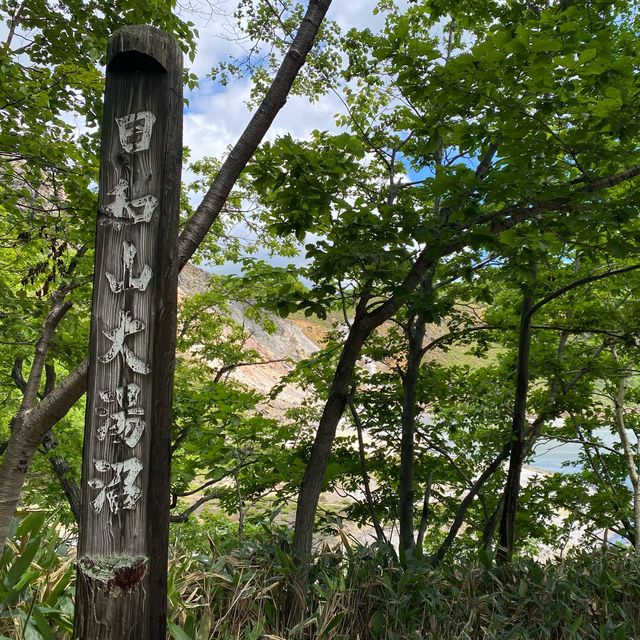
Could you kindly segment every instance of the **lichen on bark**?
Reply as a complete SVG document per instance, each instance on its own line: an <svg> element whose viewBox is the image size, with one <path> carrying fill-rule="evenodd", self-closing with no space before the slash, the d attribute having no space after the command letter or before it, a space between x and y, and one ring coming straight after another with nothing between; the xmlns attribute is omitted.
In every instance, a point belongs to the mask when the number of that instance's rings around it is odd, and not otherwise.
<svg viewBox="0 0 640 640"><path fill-rule="evenodd" d="M98 588L102 589L114 597L118 597L123 592L129 591L141 583L148 570L148 557L139 555L122 555L104 556L88 555L81 557L78 561L78 566L85 578L95 583Z"/></svg>

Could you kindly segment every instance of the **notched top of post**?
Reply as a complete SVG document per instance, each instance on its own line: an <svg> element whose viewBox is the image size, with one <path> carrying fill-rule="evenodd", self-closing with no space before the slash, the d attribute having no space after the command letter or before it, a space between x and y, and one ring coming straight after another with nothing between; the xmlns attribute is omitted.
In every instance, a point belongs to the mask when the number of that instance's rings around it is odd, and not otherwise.
<svg viewBox="0 0 640 640"><path fill-rule="evenodd" d="M181 64L182 53L175 38L167 33L148 25L136 25L134 26L126 26L113 33L109 40L107 52L107 71L114 73L164 73Z"/></svg>

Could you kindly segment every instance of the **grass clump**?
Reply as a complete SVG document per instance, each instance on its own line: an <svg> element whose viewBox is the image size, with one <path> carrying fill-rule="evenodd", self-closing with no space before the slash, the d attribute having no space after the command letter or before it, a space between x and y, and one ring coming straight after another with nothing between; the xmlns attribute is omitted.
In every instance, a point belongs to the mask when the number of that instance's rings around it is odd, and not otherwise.
<svg viewBox="0 0 640 640"><path fill-rule="evenodd" d="M345 541L335 549L326 548L314 558L307 618L293 630L285 628L287 593L294 570L284 537L274 537L215 558L191 558L194 581L186 580L173 608L173 622L192 638L242 639L259 638L315 638L329 640L570 640L620 640L640 637L640 560L627 549L613 548L606 551L578 552L562 560L541 563L532 559L517 559L508 566L496 567L488 557L461 560L435 568L416 560L408 571L401 567L392 549L382 546L360 546ZM187 561L174 556L175 572Z"/></svg>
<svg viewBox="0 0 640 640"><path fill-rule="evenodd" d="M316 554L311 571L307 614L305 620L293 629L287 628L287 603L296 568L288 552L290 535L284 530L255 529L240 545L234 535L233 525L207 529L199 525L200 537L189 536L189 525L174 539L169 567L169 631L174 640L256 640L260 639L377 640L621 640L640 637L640 560L629 547L576 552L563 559L543 563L522 557L505 566L496 566L488 556L461 558L434 568L419 559L406 570L401 567L392 548L380 545L362 546L343 537L341 545L326 547ZM55 522L47 521L42 513L15 522L12 538L0 560L0 637L32 640L71 639L75 572L73 546L64 543Z"/></svg>

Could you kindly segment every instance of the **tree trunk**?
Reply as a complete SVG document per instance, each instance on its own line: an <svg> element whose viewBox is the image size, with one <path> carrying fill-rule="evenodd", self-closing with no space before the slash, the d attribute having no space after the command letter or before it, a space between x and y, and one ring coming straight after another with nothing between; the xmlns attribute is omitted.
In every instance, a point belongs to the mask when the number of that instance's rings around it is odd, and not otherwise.
<svg viewBox="0 0 640 640"><path fill-rule="evenodd" d="M477 494L492 475L509 456L512 441L505 443L502 450L489 466L473 484L472 488L462 502L446 537L442 544L429 560L435 567L441 561L452 544L465 519L466 512ZM533 449L544 423L557 415L559 407L558 402L559 388L557 384L553 384L550 391L548 401L548 407L541 412L532 423L526 435L525 456ZM577 371L569 383L565 386L564 391L569 392L589 370L589 364ZM594 354L594 359L600 355L606 344L604 341ZM501 503L504 503L504 493L501 498Z"/></svg>
<svg viewBox="0 0 640 640"><path fill-rule="evenodd" d="M39 441L32 439L22 425L18 424L7 444L0 470L0 554L4 546L9 526L17 508L22 487L24 483L30 462L37 449Z"/></svg>
<svg viewBox="0 0 640 640"><path fill-rule="evenodd" d="M634 449L627 435L624 414L624 406L628 384L628 380L626 374L621 376L618 386L618 392L614 399L615 415L615 424L622 443L625 461L633 492L633 505L635 537L634 544L634 549L636 554L640 556L640 475L638 471L638 466ZM615 362L618 364L618 356L614 346L612 353Z"/></svg>
<svg viewBox="0 0 640 640"><path fill-rule="evenodd" d="M78 396L79 390L86 388L87 361L85 361L62 381L55 391L48 395L46 399L21 417L20 421L14 424L14 429L4 454L0 468L0 554L4 547L9 525L19 502L21 490L27 473L25 468L19 484L7 479L19 476L21 468L29 463L45 435L58 420L65 416L69 409L68 399ZM16 441L15 446L10 446L14 437Z"/></svg>
<svg viewBox="0 0 640 640"><path fill-rule="evenodd" d="M342 416L349 397L349 388L355 366L365 339L369 334L363 326L363 322L356 312L356 317L351 327L342 351L318 427L307 465L298 494L292 549L293 556L297 569L287 603L289 626L295 626L303 619L306 611L306 601L308 578L312 548L315 517L324 477L329 460L338 424Z"/></svg>
<svg viewBox="0 0 640 640"><path fill-rule="evenodd" d="M492 549L495 533L498 523L501 520L504 503L504 494L502 494L499 499L498 503L488 519L486 521L482 536L482 547L489 553Z"/></svg>
<svg viewBox="0 0 640 640"><path fill-rule="evenodd" d="M80 510L80 489L71 474L68 464L63 458L54 455L48 457L51 466L59 481L77 524L79 520ZM13 428L24 418L25 408L33 407L33 402L38 394L37 387L35 396L27 402L27 393L28 383L24 380L22 371L23 367L23 357L16 357L12 371L12 377L16 385L23 393L21 408L12 421ZM49 346L44 350L40 349L40 358L44 355L38 375L38 388L42 377L42 363L46 373L44 390L41 397L46 397L55 386L56 374L55 366L45 362L48 354ZM57 446L57 442L52 432L47 432L42 443L44 451L48 454ZM50 313L45 321L45 328L52 323L57 323L63 314L56 320ZM41 345L45 339L47 331L43 330L39 345ZM35 362L30 371L29 379L34 378ZM48 344L52 341L55 332L49 327L50 338ZM55 308L55 294L52 301ZM59 290L56 295L61 295Z"/></svg>
<svg viewBox="0 0 640 640"><path fill-rule="evenodd" d="M498 558L503 561L509 560L513 552L515 537L515 521L517 510L522 468L525 452L525 442L526 410L528 393L529 373L529 359L531 336L532 299L528 292L523 299L521 318L518 341L518 350L516 374L516 388L512 428L512 441L511 445L509 470L504 492L504 504L500 527L498 554Z"/></svg>
<svg viewBox="0 0 640 640"><path fill-rule="evenodd" d="M5 450L0 469L0 555L3 551L10 523L15 513L26 476L28 467L44 435L59 417L56 399L52 400L50 416L43 416L38 413L42 403L34 406L46 364L46 359L58 324L72 305L68 302L64 302L64 294L58 291L52 295L52 306L43 323L42 333L35 349L34 359L28 379L22 388L23 398L21 405L11 424L11 434ZM60 385L63 391L73 389L79 380L77 375L74 379L70 376ZM13 374L21 378L21 361L16 361ZM34 418L42 423L42 430L37 429L31 424ZM19 362L20 371L16 371Z"/></svg>
<svg viewBox="0 0 640 640"><path fill-rule="evenodd" d="M424 540L430 516L430 502L433 480L433 473L431 470L428 475L427 484L423 500L422 511L416 541L416 546L419 552L422 553Z"/></svg>
<svg viewBox="0 0 640 640"><path fill-rule="evenodd" d="M429 561L433 566L437 566L444 557L455 539L459 530L464 522L465 516L468 509L479 492L492 475L498 470L501 465L509 456L511 442L505 444L503 448L498 455L478 478L462 501L447 535L442 543L435 553L429 557Z"/></svg>
<svg viewBox="0 0 640 640"><path fill-rule="evenodd" d="M400 472L398 503L399 517L399 549L401 561L405 563L408 558L412 556L415 548L414 531L414 446L416 397L420 366L423 355L423 344L426 328L426 323L422 315L418 314L415 318L410 319L407 330L409 342L406 368L403 380L403 398L401 422L402 426L401 439Z"/></svg>
<svg viewBox="0 0 640 640"><path fill-rule="evenodd" d="M340 357L320 421L300 489L297 504L293 542L293 554L299 564L306 565L309 560L311 552L314 521L324 476L329 459L338 424L343 414L348 398L349 387L355 366L365 339L369 334L363 326L362 318L356 317L350 330Z"/></svg>
<svg viewBox="0 0 640 640"><path fill-rule="evenodd" d="M76 522L79 526L81 512L80 508L81 502L80 488L73 476L67 462L62 458L54 454L49 457L50 464L59 481ZM43 445L45 452L49 453L54 450L57 445L57 441L51 432L47 432L43 440Z"/></svg>

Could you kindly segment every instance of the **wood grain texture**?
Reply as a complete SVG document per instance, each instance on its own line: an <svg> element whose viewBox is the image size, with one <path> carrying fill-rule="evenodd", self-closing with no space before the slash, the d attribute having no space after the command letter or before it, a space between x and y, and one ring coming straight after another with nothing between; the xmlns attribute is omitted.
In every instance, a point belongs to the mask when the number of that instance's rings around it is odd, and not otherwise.
<svg viewBox="0 0 640 640"><path fill-rule="evenodd" d="M75 630L76 637L85 640L129 639L141 640L165 638L167 541L168 535L170 434L178 271L176 249L182 145L182 55L174 39L151 26L126 27L113 35L109 41L102 137L99 196L82 480L82 509ZM134 201L152 196L158 201L149 220L134 221L129 217L115 217L113 190L126 180L126 199L137 214L145 208ZM148 148L140 148L140 134L123 138L116 120L136 113L142 126L141 112L150 112L155 116ZM139 439L117 435L117 412L144 420L145 428ZM114 338L113 332L122 324L124 314L142 324L122 341ZM116 345L123 344L149 368L149 374L121 351L112 358L104 356ZM139 275L147 264L153 273L145 290L131 287L131 278ZM129 273L123 259L128 244L137 250ZM127 385L138 385L137 400L127 401ZM122 291L114 291L106 274L124 283ZM110 492L113 503L104 498L99 509L92 502ZM142 493L136 503L129 494L131 485ZM119 463L135 468L118 476ZM115 396L118 387L126 390L121 402Z"/></svg>

